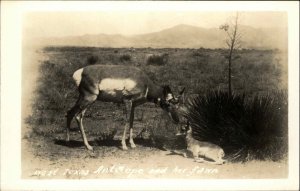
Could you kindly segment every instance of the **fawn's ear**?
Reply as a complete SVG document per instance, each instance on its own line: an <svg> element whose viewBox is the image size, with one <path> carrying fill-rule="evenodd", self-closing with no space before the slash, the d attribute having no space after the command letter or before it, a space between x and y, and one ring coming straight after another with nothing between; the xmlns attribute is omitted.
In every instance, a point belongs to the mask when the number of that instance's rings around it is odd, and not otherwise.
<svg viewBox="0 0 300 191"><path fill-rule="evenodd" d="M179 101L179 103L184 103L185 101L185 87L179 92L179 96L178 94L177 98Z"/></svg>

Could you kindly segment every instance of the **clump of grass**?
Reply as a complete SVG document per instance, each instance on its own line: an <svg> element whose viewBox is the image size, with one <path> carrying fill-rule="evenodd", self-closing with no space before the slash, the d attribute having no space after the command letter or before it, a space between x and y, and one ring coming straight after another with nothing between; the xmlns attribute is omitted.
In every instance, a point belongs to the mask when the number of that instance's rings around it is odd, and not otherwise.
<svg viewBox="0 0 300 191"><path fill-rule="evenodd" d="M126 62L131 61L131 55L127 54L123 54L125 55L121 55L119 59L120 59L121 62L128 61Z"/></svg>
<svg viewBox="0 0 300 191"><path fill-rule="evenodd" d="M64 120L65 112L73 105L77 98L76 86L72 80L72 75L74 71L83 66L77 65L68 65L68 66L60 64L50 61L45 61L40 65L39 70L40 76L37 85L37 89L35 90L35 94L33 98L32 110L33 110L31 115L27 120L29 123L37 125L37 128L40 128L39 125L54 124L60 124L61 121Z"/></svg>
<svg viewBox="0 0 300 191"><path fill-rule="evenodd" d="M98 56L94 55L90 55L92 56L88 56L87 60L87 64L89 65L93 65L97 63L99 59Z"/></svg>
<svg viewBox="0 0 300 191"><path fill-rule="evenodd" d="M147 60L147 65L156 65L160 66L165 65L168 63L168 54L163 54L161 55L153 55L149 56L149 58Z"/></svg>
<svg viewBox="0 0 300 191"><path fill-rule="evenodd" d="M198 140L211 142L222 147L227 155L228 160L233 161L246 161L254 159L263 160L270 160L277 161L282 159L287 153L287 143L288 139L287 126L287 96L285 92L275 92L271 94L248 98L244 95L237 94L229 95L225 92L215 91L202 96L199 96L191 100L187 105L187 111L184 115L190 122L193 132L193 137Z"/></svg>
<svg viewBox="0 0 300 191"><path fill-rule="evenodd" d="M182 149L186 148L186 145L184 137L176 136L176 134L178 126L172 123L170 119L166 116L159 115L161 116L156 116L153 120L152 124L148 124L149 133L150 133L149 139L150 139L153 146L160 149L165 150Z"/></svg>
<svg viewBox="0 0 300 191"><path fill-rule="evenodd" d="M95 134L99 136L98 140L103 140L101 141L106 140L113 140L113 139L117 132L117 130L115 127L113 130L107 129L102 132Z"/></svg>

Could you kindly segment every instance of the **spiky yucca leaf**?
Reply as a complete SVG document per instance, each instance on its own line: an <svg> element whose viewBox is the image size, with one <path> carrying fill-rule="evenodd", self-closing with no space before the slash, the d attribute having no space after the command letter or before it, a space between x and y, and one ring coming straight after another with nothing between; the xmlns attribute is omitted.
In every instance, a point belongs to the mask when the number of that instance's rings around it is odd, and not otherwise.
<svg viewBox="0 0 300 191"><path fill-rule="evenodd" d="M256 96L252 98L247 98L243 95L236 94L230 95L226 92L214 91L203 96L199 96L191 100L187 104L187 111L184 115L190 123L193 130L193 137L198 140L211 142L220 146L223 148L228 158L234 161L244 161L252 159L263 159L279 160L287 151L287 97L285 92L276 92L272 94L261 96Z"/></svg>

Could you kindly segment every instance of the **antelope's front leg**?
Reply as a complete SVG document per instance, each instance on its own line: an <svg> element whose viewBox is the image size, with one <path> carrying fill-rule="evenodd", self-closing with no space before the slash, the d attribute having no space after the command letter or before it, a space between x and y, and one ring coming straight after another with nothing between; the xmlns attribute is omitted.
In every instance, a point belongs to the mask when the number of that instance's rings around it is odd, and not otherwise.
<svg viewBox="0 0 300 191"><path fill-rule="evenodd" d="M129 111L130 111L132 106L132 103L129 101L124 100L125 106L124 110L125 112L125 126L123 134L121 143L122 145L122 149L124 150L128 150L127 146L126 145L126 137L127 131L129 124L128 110Z"/></svg>
<svg viewBox="0 0 300 191"><path fill-rule="evenodd" d="M122 145L122 149L124 150L128 150L128 149L126 145L126 133L128 128L128 124L126 121L125 128L123 134L121 143Z"/></svg>
<svg viewBox="0 0 300 191"><path fill-rule="evenodd" d="M129 141L131 146L131 148L136 148L136 146L133 140L133 129L134 115L134 111L135 107L144 103L148 100L146 99L148 94L148 87L146 87L145 92L137 98L133 100L132 99L130 111L129 123L130 133L130 137Z"/></svg>
<svg viewBox="0 0 300 191"><path fill-rule="evenodd" d="M132 103L132 101L125 101L126 118L126 122L124 131L122 139L122 146L123 150L127 150L128 149L126 145L126 133L129 125L130 136L129 139L130 137L129 143L130 141L131 148L135 148L136 147L133 141L133 127L134 111L134 107ZM128 114L129 112L129 116Z"/></svg>
<svg viewBox="0 0 300 191"><path fill-rule="evenodd" d="M196 162L200 163L204 162L204 159L200 157L199 156L198 152L193 152L194 162Z"/></svg>
<svg viewBox="0 0 300 191"><path fill-rule="evenodd" d="M129 141L131 148L135 148L136 146L133 140L133 129L134 113L134 107L132 103L131 107L129 121L129 130L130 128L129 137Z"/></svg>

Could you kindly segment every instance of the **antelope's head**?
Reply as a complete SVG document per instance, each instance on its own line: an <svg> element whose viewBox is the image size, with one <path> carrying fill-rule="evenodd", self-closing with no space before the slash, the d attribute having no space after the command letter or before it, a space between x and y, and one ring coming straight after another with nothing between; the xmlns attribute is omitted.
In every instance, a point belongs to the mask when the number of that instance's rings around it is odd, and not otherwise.
<svg viewBox="0 0 300 191"><path fill-rule="evenodd" d="M179 93L179 95L175 96L172 92L169 86L164 86L163 89L163 97L159 102L160 107L165 111L166 111L173 121L173 122L178 123L179 123L180 120L179 119L178 110L181 98L183 96L185 89L184 87Z"/></svg>

